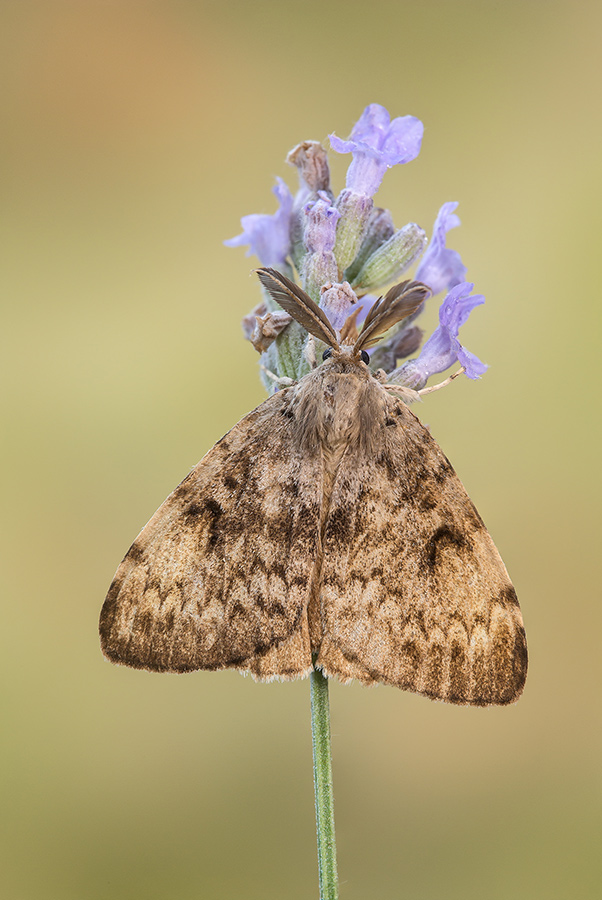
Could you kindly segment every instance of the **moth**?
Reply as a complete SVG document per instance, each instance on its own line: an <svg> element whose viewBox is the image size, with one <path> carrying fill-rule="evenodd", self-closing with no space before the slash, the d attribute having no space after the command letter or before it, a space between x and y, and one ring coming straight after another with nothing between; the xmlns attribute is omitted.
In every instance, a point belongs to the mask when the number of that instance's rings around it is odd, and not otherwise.
<svg viewBox="0 0 602 900"><path fill-rule="evenodd" d="M205 456L162 505L136 539L118 569L100 614L102 652L113 662L150 671L175 672L232 667L259 680L303 678L318 666L328 678L387 684L450 703L479 706L514 703L522 692L527 670L526 638L517 596L496 547L448 459L405 402L368 365L367 347L422 303L429 289L414 281L395 286L372 307L359 334L352 316L338 336L324 312L302 289L272 268L257 270L262 283L282 307L327 348L322 362L297 382L280 389L233 427Z"/></svg>

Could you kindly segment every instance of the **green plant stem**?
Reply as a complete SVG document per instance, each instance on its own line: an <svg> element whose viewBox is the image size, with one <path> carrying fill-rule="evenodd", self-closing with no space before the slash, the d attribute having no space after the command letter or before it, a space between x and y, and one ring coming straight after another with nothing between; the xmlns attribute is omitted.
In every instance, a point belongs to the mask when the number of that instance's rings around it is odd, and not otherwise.
<svg viewBox="0 0 602 900"><path fill-rule="evenodd" d="M329 707L328 680L319 670L314 669L310 676L312 736L317 835L320 900L338 900L338 885L334 820Z"/></svg>

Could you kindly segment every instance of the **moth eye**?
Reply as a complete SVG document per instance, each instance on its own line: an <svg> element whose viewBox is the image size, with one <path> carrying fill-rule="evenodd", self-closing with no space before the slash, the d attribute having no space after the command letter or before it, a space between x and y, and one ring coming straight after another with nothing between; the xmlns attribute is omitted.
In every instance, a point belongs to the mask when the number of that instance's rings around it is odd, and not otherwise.
<svg viewBox="0 0 602 900"><path fill-rule="evenodd" d="M363 362L367 365L369 364L370 360L369 354L364 350L362 350L360 354L360 357Z"/></svg>
<svg viewBox="0 0 602 900"><path fill-rule="evenodd" d="M325 349L322 355L322 359L325 360L331 357L333 352L332 348L329 348Z"/></svg>

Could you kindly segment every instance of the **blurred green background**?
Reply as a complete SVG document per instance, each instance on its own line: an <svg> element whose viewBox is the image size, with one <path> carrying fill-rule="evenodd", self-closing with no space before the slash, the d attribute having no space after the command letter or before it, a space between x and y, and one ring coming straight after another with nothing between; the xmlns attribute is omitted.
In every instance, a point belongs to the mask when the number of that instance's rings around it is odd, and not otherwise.
<svg viewBox="0 0 602 900"><path fill-rule="evenodd" d="M260 297L243 251L223 248L245 213L274 211L274 175L297 181L283 157L299 140L347 134L367 102L380 102L394 115L415 114L426 123L419 160L389 172L376 201L392 209L397 225L416 220L429 231L440 204L458 199L462 227L449 236L487 302L464 329L465 344L492 366L482 382L462 381L432 397L420 409L481 510L518 588L528 632L531 666L525 694L515 708L486 710L453 708L388 688L331 687L335 791L342 898L490 899L600 897L600 754L599 401L601 182L601 5L595 2L314 2L25 2L0 3L2 218L2 581L2 896L14 900L188 900L241 897L259 900L317 898L308 683L259 685L232 672L165 677L109 666L99 653L97 615L115 568L138 531L171 489L226 430L263 398L254 350L241 338L240 319ZM332 162L334 185L342 187L347 157Z"/></svg>

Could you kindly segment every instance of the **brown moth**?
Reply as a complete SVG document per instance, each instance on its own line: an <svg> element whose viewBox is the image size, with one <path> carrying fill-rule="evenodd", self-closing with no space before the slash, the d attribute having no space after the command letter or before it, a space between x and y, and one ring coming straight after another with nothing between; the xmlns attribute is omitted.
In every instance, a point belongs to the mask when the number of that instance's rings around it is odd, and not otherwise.
<svg viewBox="0 0 602 900"><path fill-rule="evenodd" d="M233 667L260 680L307 677L314 664L327 676L369 684L380 682L452 703L482 706L516 702L523 688L527 669L526 639L516 594L504 565L480 517L452 467L428 431L400 398L367 367L365 350L391 326L416 310L429 291L423 284L406 282L391 289L371 310L359 335L352 320L338 336L323 311L299 287L271 268L257 271L263 285L286 311L328 347L325 361L295 383L280 390L240 421L206 455L162 505L137 538L118 569L101 611L100 632L103 652L112 662L154 671L180 672Z"/></svg>

